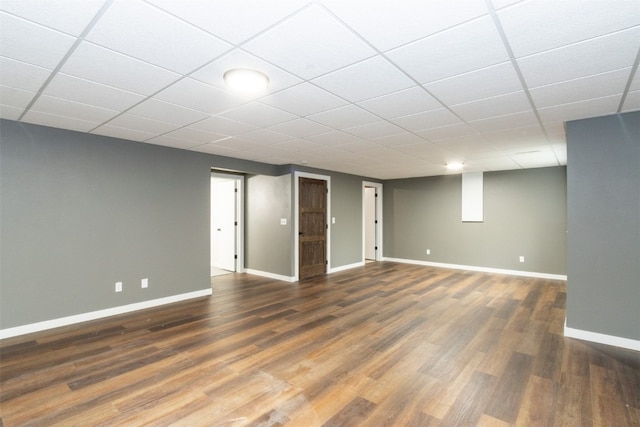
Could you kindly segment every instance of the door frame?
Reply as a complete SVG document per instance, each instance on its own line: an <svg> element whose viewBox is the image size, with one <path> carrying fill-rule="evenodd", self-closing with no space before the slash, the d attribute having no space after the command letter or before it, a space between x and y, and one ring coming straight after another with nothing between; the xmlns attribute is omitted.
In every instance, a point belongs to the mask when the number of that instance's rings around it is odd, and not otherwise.
<svg viewBox="0 0 640 427"><path fill-rule="evenodd" d="M330 242L331 230L331 204L330 200L331 190L331 178L330 176L298 171L294 171L293 177L294 183L294 203L292 216L294 219L293 241L294 240L293 262L294 272L294 281L299 281L299 178L302 177L326 181L327 185L326 225L328 225L326 237L326 243L327 273L331 270Z"/></svg>
<svg viewBox="0 0 640 427"><path fill-rule="evenodd" d="M374 182L364 181L362 183L362 259L363 265L366 261L365 254L365 245L366 241L365 236L366 231L365 226L366 215L365 202L365 187L372 187L376 189L377 198L376 199L375 214L377 222L375 232L376 247L378 248L375 253L375 261L381 261L383 258L383 222L382 209L383 205L382 201L383 193L383 184Z"/></svg>
<svg viewBox="0 0 640 427"><path fill-rule="evenodd" d="M235 217L237 223L235 237L235 254L237 257L235 260L235 273L245 273L244 254L244 183L245 179L244 175L222 173L212 170L211 173L211 178L216 178L231 179L236 181L235 206ZM211 251L211 241L208 249ZM209 258L211 258L211 253L209 253ZM211 210L209 214L211 218Z"/></svg>

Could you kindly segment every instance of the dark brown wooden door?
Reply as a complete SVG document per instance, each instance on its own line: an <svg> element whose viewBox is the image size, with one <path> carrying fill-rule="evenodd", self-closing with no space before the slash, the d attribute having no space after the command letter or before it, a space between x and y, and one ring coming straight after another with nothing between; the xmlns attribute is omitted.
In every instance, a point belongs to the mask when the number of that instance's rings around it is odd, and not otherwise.
<svg viewBox="0 0 640 427"><path fill-rule="evenodd" d="M319 275L326 274L326 259L327 213L327 181L300 177L299 182L299 278L303 279Z"/></svg>

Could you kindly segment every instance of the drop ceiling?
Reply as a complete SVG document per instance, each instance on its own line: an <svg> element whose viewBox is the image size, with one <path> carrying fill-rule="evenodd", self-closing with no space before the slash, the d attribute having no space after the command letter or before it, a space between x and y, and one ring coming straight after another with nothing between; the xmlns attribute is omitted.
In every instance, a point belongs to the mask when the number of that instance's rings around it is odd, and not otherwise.
<svg viewBox="0 0 640 427"><path fill-rule="evenodd" d="M565 121L640 110L640 0L403 0L391 1L337 0L315 1L293 0L0 0L0 118L273 164L298 164L382 179L446 174L445 163L463 161L466 171L490 171L565 165L566 159ZM268 92L249 98L229 92L222 81L223 72L235 67L257 68L270 76Z"/></svg>

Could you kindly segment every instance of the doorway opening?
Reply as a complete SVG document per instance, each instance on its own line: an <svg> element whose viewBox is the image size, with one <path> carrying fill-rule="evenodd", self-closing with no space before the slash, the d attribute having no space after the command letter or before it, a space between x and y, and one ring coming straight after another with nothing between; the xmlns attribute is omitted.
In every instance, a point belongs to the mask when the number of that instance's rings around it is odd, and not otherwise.
<svg viewBox="0 0 640 427"><path fill-rule="evenodd" d="M295 171L294 176L294 206L295 210L294 243L294 281L325 274L330 269L330 231L329 227L330 205L330 177L322 175Z"/></svg>
<svg viewBox="0 0 640 427"><path fill-rule="evenodd" d="M243 272L244 267L243 246L243 228L244 208L243 204L244 176L212 172L211 177L211 200L210 272L211 276L226 274L236 272Z"/></svg>
<svg viewBox="0 0 640 427"><path fill-rule="evenodd" d="M382 260L382 184L363 181L363 234L362 253L363 263Z"/></svg>

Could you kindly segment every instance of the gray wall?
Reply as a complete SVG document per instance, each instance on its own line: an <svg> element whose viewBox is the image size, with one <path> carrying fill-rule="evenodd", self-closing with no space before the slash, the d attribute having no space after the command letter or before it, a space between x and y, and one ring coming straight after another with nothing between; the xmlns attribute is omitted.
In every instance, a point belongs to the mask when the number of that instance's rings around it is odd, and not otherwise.
<svg viewBox="0 0 640 427"><path fill-rule="evenodd" d="M246 177L245 223L245 268L291 277L293 276L292 253L292 241L293 219L291 215L291 181L290 174L275 177L259 175ZM287 218L287 225L280 225L281 218Z"/></svg>
<svg viewBox="0 0 640 427"><path fill-rule="evenodd" d="M640 112L567 122L568 158L568 266L567 327L636 340L640 339Z"/></svg>
<svg viewBox="0 0 640 427"><path fill-rule="evenodd" d="M461 175L455 175L385 181L384 186L384 256L394 258L554 274L566 274L566 169L562 167L484 173L484 223L461 223ZM519 263L519 256L525 256L525 263ZM426 255L426 249L431 249L431 255Z"/></svg>
<svg viewBox="0 0 640 427"><path fill-rule="evenodd" d="M210 168L215 167L248 170L255 173L273 173L278 170L273 166L81 133L2 120L0 124L0 328L4 329L209 288ZM124 281L124 292L114 293L115 281ZM149 289L140 289L140 279L149 278Z"/></svg>

